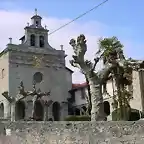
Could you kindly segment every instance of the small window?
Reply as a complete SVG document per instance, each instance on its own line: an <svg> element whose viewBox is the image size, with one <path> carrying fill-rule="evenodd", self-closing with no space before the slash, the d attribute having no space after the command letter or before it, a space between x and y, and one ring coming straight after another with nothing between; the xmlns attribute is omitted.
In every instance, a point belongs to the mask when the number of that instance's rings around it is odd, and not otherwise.
<svg viewBox="0 0 144 144"><path fill-rule="evenodd" d="M39 43L40 47L44 47L44 36L40 36L39 39Z"/></svg>
<svg viewBox="0 0 144 144"><path fill-rule="evenodd" d="M83 87L81 90L81 99L85 99L85 89Z"/></svg>
<svg viewBox="0 0 144 144"><path fill-rule="evenodd" d="M2 69L2 80L4 77L4 69Z"/></svg>
<svg viewBox="0 0 144 144"><path fill-rule="evenodd" d="M33 33L30 38L31 46L35 46L35 35Z"/></svg>
<svg viewBox="0 0 144 144"><path fill-rule="evenodd" d="M40 25L39 24L38 20L37 22L36 20L36 26Z"/></svg>

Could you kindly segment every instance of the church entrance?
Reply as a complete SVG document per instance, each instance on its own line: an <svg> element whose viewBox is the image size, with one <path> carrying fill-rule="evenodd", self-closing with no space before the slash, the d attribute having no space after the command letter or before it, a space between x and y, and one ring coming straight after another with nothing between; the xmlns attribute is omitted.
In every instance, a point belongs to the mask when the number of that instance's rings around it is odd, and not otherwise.
<svg viewBox="0 0 144 144"><path fill-rule="evenodd" d="M52 107L53 117L54 117L54 121L59 121L60 119L60 104L58 102L54 102Z"/></svg>
<svg viewBox="0 0 144 144"><path fill-rule="evenodd" d="M16 102L16 108L15 106L16 116L16 120L20 120L25 118L25 103L23 101L20 101Z"/></svg>
<svg viewBox="0 0 144 144"><path fill-rule="evenodd" d="M104 101L104 111L107 116L110 115L110 105L108 101Z"/></svg>
<svg viewBox="0 0 144 144"><path fill-rule="evenodd" d="M41 103L41 101L37 100L34 105L34 115L33 116L34 120L39 121L43 121L44 111L44 109Z"/></svg>

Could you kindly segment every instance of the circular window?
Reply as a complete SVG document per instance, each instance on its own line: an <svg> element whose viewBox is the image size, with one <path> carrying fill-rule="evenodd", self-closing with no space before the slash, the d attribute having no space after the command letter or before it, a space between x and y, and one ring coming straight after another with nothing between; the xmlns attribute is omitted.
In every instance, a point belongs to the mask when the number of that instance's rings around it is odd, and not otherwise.
<svg viewBox="0 0 144 144"><path fill-rule="evenodd" d="M40 83L43 79L43 74L39 72L36 72L33 77L33 79L36 83Z"/></svg>

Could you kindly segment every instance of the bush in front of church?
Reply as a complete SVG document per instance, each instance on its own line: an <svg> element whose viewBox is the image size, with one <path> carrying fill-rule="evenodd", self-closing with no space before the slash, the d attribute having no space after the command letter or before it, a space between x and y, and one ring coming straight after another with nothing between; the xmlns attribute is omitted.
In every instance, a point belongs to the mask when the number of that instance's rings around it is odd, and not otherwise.
<svg viewBox="0 0 144 144"><path fill-rule="evenodd" d="M73 116L69 116L65 118L65 121L90 121L91 120L90 116L83 116L85 115L81 116L77 116L71 115Z"/></svg>

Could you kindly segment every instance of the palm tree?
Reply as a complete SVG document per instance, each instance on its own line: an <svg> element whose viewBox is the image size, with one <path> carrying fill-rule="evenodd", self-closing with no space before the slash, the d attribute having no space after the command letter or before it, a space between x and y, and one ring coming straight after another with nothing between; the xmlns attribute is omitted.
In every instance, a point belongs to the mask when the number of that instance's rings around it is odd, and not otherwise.
<svg viewBox="0 0 144 144"><path fill-rule="evenodd" d="M117 91L116 95L113 96L113 103L114 109L117 109L119 106L119 119L122 120L128 120L127 109L131 110L130 109L130 101L132 98L132 92L128 90L127 89L128 85L131 85L132 83L132 68L131 66L129 67L127 62L123 54L123 46L119 40L115 37L111 37L113 38L108 38L100 39L99 42L99 53L103 52L102 58L104 62L104 66L107 67L111 67L106 75L106 78L108 78L111 73L111 80L112 78L115 82L116 87ZM105 88L106 90L106 87Z"/></svg>

